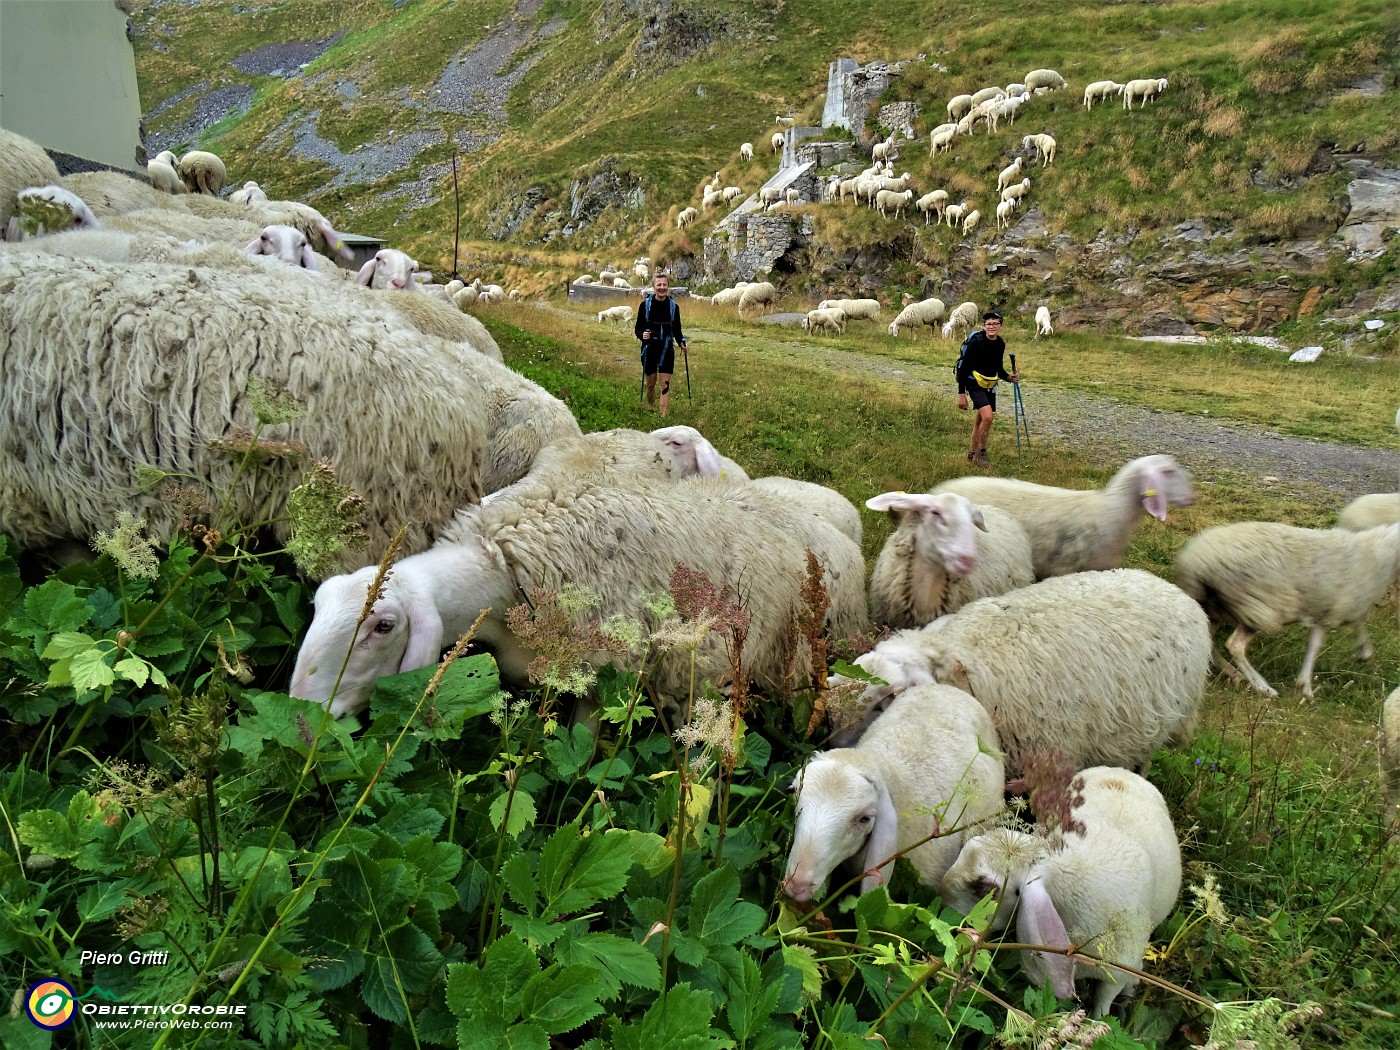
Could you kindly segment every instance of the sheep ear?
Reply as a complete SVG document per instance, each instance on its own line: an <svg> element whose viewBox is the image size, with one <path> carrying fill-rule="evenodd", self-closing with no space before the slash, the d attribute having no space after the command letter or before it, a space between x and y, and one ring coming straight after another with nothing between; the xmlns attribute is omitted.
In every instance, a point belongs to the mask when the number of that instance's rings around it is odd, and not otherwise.
<svg viewBox="0 0 1400 1050"><path fill-rule="evenodd" d="M915 511L928 511L939 517L941 513L937 506L925 494L912 494L901 491L894 491L880 494L867 500L866 505L870 510L903 513Z"/></svg>
<svg viewBox="0 0 1400 1050"><path fill-rule="evenodd" d="M1165 479L1161 471L1153 467L1143 467L1139 479L1139 491L1143 509L1159 521L1166 521L1168 506Z"/></svg>
<svg viewBox="0 0 1400 1050"><path fill-rule="evenodd" d="M697 472L699 476L712 478L721 476L723 472L719 454L715 448L708 440L701 438L695 445L695 459Z"/></svg>
<svg viewBox="0 0 1400 1050"><path fill-rule="evenodd" d="M399 668L400 673L437 663L443 644L443 624L435 604L416 596L407 603L405 614L409 620L409 637Z"/></svg>
<svg viewBox="0 0 1400 1050"><path fill-rule="evenodd" d="M1042 880L1038 878L1022 884L1017 919L1017 937L1023 943L1038 944L1056 948L1069 948L1071 943L1064 925ZM1074 998L1073 962L1068 956L1052 954L1034 953L1058 999L1070 999Z"/></svg>
<svg viewBox="0 0 1400 1050"><path fill-rule="evenodd" d="M876 865L890 857L897 848L898 819L886 787L882 780L872 780L877 796L877 810L874 827L869 835L862 863L866 872L871 872ZM893 868L893 860L874 874L867 874L861 885L861 892L865 893L887 883Z"/></svg>
<svg viewBox="0 0 1400 1050"><path fill-rule="evenodd" d="M263 241L259 238L249 243L244 250L245 254L252 256L258 256L262 254Z"/></svg>
<svg viewBox="0 0 1400 1050"><path fill-rule="evenodd" d="M377 257L366 262L359 271L356 280L357 285L368 287L371 283L378 263Z"/></svg>
<svg viewBox="0 0 1400 1050"><path fill-rule="evenodd" d="M315 272L319 272L316 258L316 254L312 249L309 244L303 243L300 253L300 267Z"/></svg>
<svg viewBox="0 0 1400 1050"><path fill-rule="evenodd" d="M983 513L980 507L974 504L970 508L970 515L973 525L980 530L984 532L989 531L986 525Z"/></svg>

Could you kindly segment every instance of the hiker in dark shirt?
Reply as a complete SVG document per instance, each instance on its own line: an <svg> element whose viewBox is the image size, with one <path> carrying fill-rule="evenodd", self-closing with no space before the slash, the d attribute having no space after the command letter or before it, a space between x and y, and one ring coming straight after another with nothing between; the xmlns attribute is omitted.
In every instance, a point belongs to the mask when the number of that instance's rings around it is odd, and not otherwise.
<svg viewBox="0 0 1400 1050"><path fill-rule="evenodd" d="M641 357L643 369L646 401L648 405L656 404L656 388L658 377L661 384L659 413L663 417L667 416L669 404L669 385L674 371L675 349L678 343L684 353L688 345L682 330L679 306L669 296L669 277L658 273L653 280L653 292L644 298L639 308L634 330L641 343Z"/></svg>
<svg viewBox="0 0 1400 1050"><path fill-rule="evenodd" d="M956 370L959 410L967 410L970 400L976 410L970 449L966 458L978 466L990 466L986 446L996 407L995 387L999 379L1018 382L1018 373L1007 374L1002 364L1006 346L1000 335L1003 320L997 312L989 311L984 314L984 329L970 334L964 342Z"/></svg>

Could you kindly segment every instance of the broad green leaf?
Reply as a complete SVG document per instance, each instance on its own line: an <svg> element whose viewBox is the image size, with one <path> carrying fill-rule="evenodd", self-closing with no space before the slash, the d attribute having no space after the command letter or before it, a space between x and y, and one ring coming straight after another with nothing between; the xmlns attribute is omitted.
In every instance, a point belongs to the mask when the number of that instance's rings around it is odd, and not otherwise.
<svg viewBox="0 0 1400 1050"><path fill-rule="evenodd" d="M516 1024L507 1028L499 1021L494 1020L479 1024L463 1020L458 1027L458 1050L550 1050L549 1036L540 1028L532 1024Z"/></svg>
<svg viewBox="0 0 1400 1050"><path fill-rule="evenodd" d="M372 721L370 735L397 735L415 711L414 731L436 739L460 739L465 721L490 712L500 691L499 674L493 657L484 654L458 658L445 672L433 697L419 705L429 683L438 671L438 664L379 679L369 702Z"/></svg>
<svg viewBox="0 0 1400 1050"><path fill-rule="evenodd" d="M406 1019L405 997L421 993L441 965L442 956L423 932L410 923L391 932L381 944L382 953L369 956L360 987L361 997L370 1010L385 1020L398 1023Z"/></svg>
<svg viewBox="0 0 1400 1050"><path fill-rule="evenodd" d="M115 676L112 667L106 663L106 651L94 648L76 654L68 662L69 673L74 691L80 695L89 691L106 687L112 684Z"/></svg>
<svg viewBox="0 0 1400 1050"><path fill-rule="evenodd" d="M150 672L149 665L142 659L132 656L128 656L118 661L113 668L115 675L132 682L139 688L144 686L150 678Z"/></svg>
<svg viewBox="0 0 1400 1050"><path fill-rule="evenodd" d="M500 936L486 949L481 967L471 963L460 963L449 966L446 987L447 1006L459 1017L468 1022L510 1023L520 1016L520 994L527 982L541 971L539 960L524 941L513 935Z"/></svg>
<svg viewBox="0 0 1400 1050"><path fill-rule="evenodd" d="M34 852L46 854L62 859L70 859L78 855L82 842L64 815L53 810L35 810L20 816L18 824L18 836L21 842L30 847Z"/></svg>
<svg viewBox="0 0 1400 1050"><path fill-rule="evenodd" d="M463 852L461 847L449 842L436 842L431 835L422 835L405 844L405 859L414 864L419 870L422 880L422 897L439 910L457 905L457 895L452 883L460 871L462 864Z"/></svg>
<svg viewBox="0 0 1400 1050"><path fill-rule="evenodd" d="M570 781L592 760L594 749L594 739L585 725L576 724L568 731L545 741L542 750L552 765L556 779Z"/></svg>
<svg viewBox="0 0 1400 1050"><path fill-rule="evenodd" d="M763 924L765 913L759 906L739 899L739 878L733 868L726 865L699 880L692 894L692 903L688 926L692 936L706 945L733 944L757 932Z"/></svg>
<svg viewBox="0 0 1400 1050"><path fill-rule="evenodd" d="M24 607L29 616L49 633L73 632L86 625L90 619L92 610L72 585L60 580L52 579L36 587L32 588L25 594Z"/></svg>
<svg viewBox="0 0 1400 1050"><path fill-rule="evenodd" d="M709 993L693 988L687 983L678 983L655 1001L638 1023L613 1026L613 1050L724 1050L735 1045L724 1033L712 1031L713 1010Z"/></svg>
<svg viewBox="0 0 1400 1050"><path fill-rule="evenodd" d="M644 946L613 933L598 932L571 935L559 940L555 947L555 957L558 962L571 965L576 964L593 966L612 980L614 992L622 984L648 990L660 990L660 968L657 958Z"/></svg>
<svg viewBox="0 0 1400 1050"><path fill-rule="evenodd" d="M525 853L517 853L506 861L501 870L501 878L507 893L515 904L533 916L538 914L538 890L530 855Z"/></svg>
<svg viewBox="0 0 1400 1050"><path fill-rule="evenodd" d="M803 998L809 1003L820 1002L823 978L820 967L816 960L816 953L814 949L801 945L783 945L782 957L786 965L795 969L801 974L801 989Z"/></svg>
<svg viewBox="0 0 1400 1050"><path fill-rule="evenodd" d="M59 660L73 657L80 653L96 647L97 641L89 635L77 632L60 632L51 638L41 654L42 658L50 660Z"/></svg>
<svg viewBox="0 0 1400 1050"><path fill-rule="evenodd" d="M558 1035L572 1031L602 1013L606 1007L598 1001L600 997L609 998L608 991L595 970L587 965L561 966L557 964L531 978L522 991L521 1007L524 1020L536 1025L549 1034Z"/></svg>
<svg viewBox="0 0 1400 1050"><path fill-rule="evenodd" d="M125 891L126 887L125 882L112 882L101 885L90 884L79 898L77 904L79 917L84 923L102 921L112 916L127 899Z"/></svg>
<svg viewBox="0 0 1400 1050"><path fill-rule="evenodd" d="M510 791L503 791L491 804L489 814L492 824L498 831L502 829L503 820L508 822L504 833L513 838L518 837L521 832L534 823L537 815L536 805L532 796L527 792L517 789L512 800ZM510 808L507 815L507 804Z"/></svg>

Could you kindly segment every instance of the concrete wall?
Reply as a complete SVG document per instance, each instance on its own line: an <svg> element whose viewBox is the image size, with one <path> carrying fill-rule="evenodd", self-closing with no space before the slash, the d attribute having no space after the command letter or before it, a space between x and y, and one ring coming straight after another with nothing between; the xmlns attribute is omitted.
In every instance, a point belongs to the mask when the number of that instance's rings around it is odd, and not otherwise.
<svg viewBox="0 0 1400 1050"><path fill-rule="evenodd" d="M0 0L0 126L29 137L46 147L129 170L136 170L141 112L133 51L126 34L127 17L112 0Z"/></svg>

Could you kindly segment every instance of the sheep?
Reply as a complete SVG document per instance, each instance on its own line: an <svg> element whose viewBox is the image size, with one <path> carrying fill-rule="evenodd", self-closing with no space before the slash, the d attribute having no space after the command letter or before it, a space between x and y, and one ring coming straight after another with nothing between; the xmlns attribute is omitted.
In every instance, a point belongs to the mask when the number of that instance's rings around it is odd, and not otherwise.
<svg viewBox="0 0 1400 1050"><path fill-rule="evenodd" d="M739 152L741 160L749 161L753 159L753 146L751 142L745 142L741 144Z"/></svg>
<svg viewBox="0 0 1400 1050"><path fill-rule="evenodd" d="M616 288L631 288L630 284L625 277L618 276L612 279L612 286ZM512 290L514 299L520 299L520 294L517 290Z"/></svg>
<svg viewBox="0 0 1400 1050"><path fill-rule="evenodd" d="M639 280L645 283L650 280L651 275L649 266L644 262L638 262L634 264L633 273Z"/></svg>
<svg viewBox="0 0 1400 1050"><path fill-rule="evenodd" d="M892 138L888 138L880 142L875 143L872 149L872 160L879 161L889 159L893 145Z"/></svg>
<svg viewBox="0 0 1400 1050"><path fill-rule="evenodd" d="M479 290L472 286L468 285L452 295L451 299L454 305L461 311L465 311L468 306L474 305L478 302L480 295Z"/></svg>
<svg viewBox="0 0 1400 1050"><path fill-rule="evenodd" d="M976 303L971 301L965 301L953 309L942 329L942 337L947 339L956 328L970 329L977 321L980 315L979 309Z"/></svg>
<svg viewBox="0 0 1400 1050"><path fill-rule="evenodd" d="M869 607L873 624L897 628L921 627L979 598L1003 594L1034 582L1029 540L1022 528L1005 512L993 507L982 508L957 494L930 495L890 492L868 499L865 506L874 511L888 511L896 525L878 557L870 580Z"/></svg>
<svg viewBox="0 0 1400 1050"><path fill-rule="evenodd" d="M1169 506L1188 506L1194 499L1189 472L1168 455L1148 455L1126 463L1101 490L1074 490L1040 485L1014 479L967 477L952 479L937 486L936 492L958 492L979 504L1001 507L1018 520L1031 540L1037 579L1091 570L1115 568L1120 563L1142 511L1165 522Z"/></svg>
<svg viewBox="0 0 1400 1050"><path fill-rule="evenodd" d="M1010 767L1020 769L1023 755L1056 749L1077 766L1099 763L1144 768L1156 748L1190 741L1211 660L1210 626L1199 605L1176 586L1141 570L1117 569L1051 578L996 596L980 598L918 630L899 631L855 663L887 682L866 687L867 716L900 689L933 681L962 688L983 702L997 727Z"/></svg>
<svg viewBox="0 0 1400 1050"><path fill-rule="evenodd" d="M959 128L956 124L953 128L941 130L931 134L930 144L931 152L948 152L951 148L952 141L959 132Z"/></svg>
<svg viewBox="0 0 1400 1050"><path fill-rule="evenodd" d="M151 185L156 189L172 195L185 194L187 191L177 169L178 161L171 151L162 151L154 158L148 161L146 168Z"/></svg>
<svg viewBox="0 0 1400 1050"><path fill-rule="evenodd" d="M1150 782L1126 769L1098 765L1079 772L1071 790L1083 800L1071 811L1078 828L1053 834L1042 828L1034 835L1003 827L969 839L942 882L945 902L965 914L990 890L997 895L997 908L991 928L1003 930L1016 910L1017 941L1064 949L1074 948L1140 971L1152 932L1175 908L1181 881L1180 847L1166 802ZM1074 998L1076 977L1085 977L1096 983L1092 1014L1106 1017L1115 999L1136 986L1140 979L1127 969L1077 964L1066 955L1024 951L1021 959L1028 976L1037 987L1048 982L1057 998Z"/></svg>
<svg viewBox="0 0 1400 1050"><path fill-rule="evenodd" d="M652 482L678 482L693 476L721 477L723 457L693 428L674 428L689 431L695 436L679 435L672 443L663 435L623 428L561 437L541 447L527 470L510 489L497 490L483 499L486 504L527 485L585 479L596 484L627 486Z"/></svg>
<svg viewBox="0 0 1400 1050"><path fill-rule="evenodd" d="M1022 141L1022 149L1029 149L1033 147L1039 152L1041 159L1041 166L1047 166L1053 162L1056 150L1056 142L1054 138L1047 134L1042 133L1025 136Z"/></svg>
<svg viewBox="0 0 1400 1050"><path fill-rule="evenodd" d="M816 309L807 312L801 323L803 330L815 333L819 330L826 330L836 335L844 335L846 320L845 311L838 309Z"/></svg>
<svg viewBox="0 0 1400 1050"><path fill-rule="evenodd" d="M125 173L105 170L77 172L57 180L57 184L79 196L89 207L97 218L104 223L113 216L139 210L183 207L186 199L182 196L178 202L173 200L170 195Z"/></svg>
<svg viewBox="0 0 1400 1050"><path fill-rule="evenodd" d="M1134 99L1142 99L1138 108L1143 108L1148 100L1153 100L1165 91L1168 84L1167 77L1158 79L1135 79L1128 82L1122 90L1123 104L1123 109L1131 109Z"/></svg>
<svg viewBox="0 0 1400 1050"><path fill-rule="evenodd" d="M976 124L986 120L986 111L975 108L965 115L958 123L955 130L956 134L969 135L975 134Z"/></svg>
<svg viewBox="0 0 1400 1050"><path fill-rule="evenodd" d="M527 588L570 582L590 588L601 597L601 613L646 621L646 595L666 593L677 561L708 576L718 587L733 587L750 619L743 652L747 673L762 687L785 682L792 655L785 636L806 575L806 551L811 550L823 567L831 604L826 627L836 637L845 637L864 624L863 564L858 545L820 519L798 512L774 496L720 479L694 479L682 485L614 487L578 478L519 483L487 503L461 511L434 548L400 561L360 624L375 566L325 581L315 595L315 614L296 659L290 691L295 696L327 704L334 717L360 710L380 676L429 665L488 608L476 639L495 651L504 684L523 687L530 654L506 629L504 610L519 603ZM686 698L699 680L720 680L730 665L723 632L713 630L694 651L681 645L662 654L649 672L649 681L662 699ZM796 674L808 674L811 662L804 649L797 654Z"/></svg>
<svg viewBox="0 0 1400 1050"><path fill-rule="evenodd" d="M990 101L997 101L1006 97L1004 90L998 86L989 86L978 90L971 95L971 100L974 107L978 106Z"/></svg>
<svg viewBox="0 0 1400 1050"><path fill-rule="evenodd" d="M723 198L722 193L718 190L706 187L703 193L701 208L702 213L706 213L713 207L722 202Z"/></svg>
<svg viewBox="0 0 1400 1050"><path fill-rule="evenodd" d="M1031 186L1031 179L1027 177L1018 182L1007 186L1001 190L1001 200L1018 202L1028 193Z"/></svg>
<svg viewBox="0 0 1400 1050"><path fill-rule="evenodd" d="M967 213L963 220L962 225L963 236L967 236L971 231L975 229L980 220L980 211L974 209Z"/></svg>
<svg viewBox="0 0 1400 1050"><path fill-rule="evenodd" d="M1091 83L1086 86L1083 97L1083 104L1085 108L1091 110L1095 101L1100 101L1114 95L1123 95L1126 85L1110 80L1104 80Z"/></svg>
<svg viewBox="0 0 1400 1050"><path fill-rule="evenodd" d="M1017 202L1013 200L1003 200L998 203L996 210L997 221L999 227L1009 227L1011 223L1011 218L1014 214Z"/></svg>
<svg viewBox="0 0 1400 1050"><path fill-rule="evenodd" d="M447 283L443 288L443 292L448 300L452 300L457 293L465 288L465 283L458 278L454 278Z"/></svg>
<svg viewBox="0 0 1400 1050"><path fill-rule="evenodd" d="M784 198L787 204L791 205L796 204L801 202L801 191L796 188L790 188L785 191Z"/></svg>
<svg viewBox="0 0 1400 1050"><path fill-rule="evenodd" d="M267 195L256 181L245 181L244 186L239 190L233 192L229 197L229 201L234 204L264 204L268 202Z"/></svg>
<svg viewBox="0 0 1400 1050"><path fill-rule="evenodd" d="M183 210L207 220L229 220L246 223L251 222L259 227L271 224L289 225L301 230L316 251L327 256L348 262L352 255L336 231L322 213L308 205L295 201L275 200L240 206L215 197L194 193L174 200L165 198L167 208Z"/></svg>
<svg viewBox="0 0 1400 1050"><path fill-rule="evenodd" d="M1313 665L1328 629L1347 623L1355 627L1359 660L1369 660L1373 649L1364 624L1371 610L1400 578L1400 524L1380 525L1359 533L1341 529L1305 529L1269 522L1242 522L1209 528L1187 542L1175 559L1176 578L1183 591L1200 601L1212 622L1236 625L1225 645L1235 662L1219 656L1218 667L1235 682L1243 679L1257 691L1271 697L1279 695L1247 660L1246 651L1251 639L1294 622L1310 626L1309 644L1296 682L1305 697L1312 697Z"/></svg>
<svg viewBox="0 0 1400 1050"><path fill-rule="evenodd" d="M677 229L684 229L695 221L699 216L698 210L693 207L687 207L680 212L677 216L676 223Z"/></svg>
<svg viewBox="0 0 1400 1050"><path fill-rule="evenodd" d="M948 191L939 189L932 191L922 196L915 202L918 209L924 214L926 226L930 224L931 215L937 213L941 225L943 215L949 198Z"/></svg>
<svg viewBox="0 0 1400 1050"><path fill-rule="evenodd" d="M1392 493L1380 493L1361 496L1351 502L1340 513L1336 527L1353 531L1363 531L1378 525L1400 522L1400 494Z"/></svg>
<svg viewBox="0 0 1400 1050"><path fill-rule="evenodd" d="M356 284L377 289L389 288L400 291L417 291L418 285L412 274L418 267L418 262L402 251L386 248L378 251L374 257L362 266L356 279Z"/></svg>
<svg viewBox="0 0 1400 1050"><path fill-rule="evenodd" d="M573 284L578 285L587 285L596 283L596 278L590 274L582 274L574 279Z"/></svg>
<svg viewBox="0 0 1400 1050"><path fill-rule="evenodd" d="M814 515L846 535L858 546L862 543L863 528L859 512L848 499L832 488L803 480L779 476L769 476L750 480L748 484L760 490L781 498L785 503L796 510Z"/></svg>
<svg viewBox="0 0 1400 1050"><path fill-rule="evenodd" d="M998 129L1000 120L1007 118L1009 126L1014 126L1016 116L1019 110L1029 99L1029 94L1011 96L1002 100L988 110L987 115L990 130L994 132Z"/></svg>
<svg viewBox="0 0 1400 1050"><path fill-rule="evenodd" d="M173 501L141 488L137 468L146 464L175 476L205 479L230 498L229 520L243 524L270 520L284 537L287 495L300 479L300 469L232 484L240 457L212 450L210 441L235 440L256 422L244 392L251 383L281 385L306 405L302 418L266 427L262 437L302 448L305 463L331 456L341 481L364 497L370 558L381 555L400 524L410 524L404 550L421 550L456 508L479 498L486 439L481 384L448 345L410 331L392 314L286 270L247 272L146 263L116 265L13 250L0 254L0 433L24 436L0 443L0 529L23 546L92 536L126 509L146 518L149 534L163 544L187 514Z"/></svg>
<svg viewBox="0 0 1400 1050"><path fill-rule="evenodd" d="M722 171L716 171L707 185L712 189L719 189L722 183Z"/></svg>
<svg viewBox="0 0 1400 1050"><path fill-rule="evenodd" d="M732 305L738 302L744 289L748 287L750 282L736 282L733 287L716 292L711 298L711 302L715 305Z"/></svg>
<svg viewBox="0 0 1400 1050"><path fill-rule="evenodd" d="M258 239L248 244L243 251L250 256L269 256L277 258L286 264L319 273L315 254L302 232L289 226L275 224L264 227Z"/></svg>
<svg viewBox="0 0 1400 1050"><path fill-rule="evenodd" d="M392 289L380 290L364 289L352 282L346 282L345 291L359 303L371 303L376 310L387 307L394 315L419 332L450 344L464 345L474 354L480 354L498 363L503 360L499 346L480 321L463 311L455 300L448 301L433 295L402 295ZM552 433L544 424L558 415L553 404L540 414L541 429ZM573 423L571 433L577 433L577 426Z"/></svg>
<svg viewBox="0 0 1400 1050"><path fill-rule="evenodd" d="M719 453L709 441L694 427L682 425L659 428L651 432L650 436L663 442L678 465L683 477L717 477L733 481L747 481L750 477L744 469L731 459Z"/></svg>
<svg viewBox="0 0 1400 1050"><path fill-rule="evenodd" d="M1042 305L1037 308L1034 317L1036 332L1032 339L1037 339L1043 336L1047 337L1053 334L1050 312L1048 306Z"/></svg>
<svg viewBox="0 0 1400 1050"><path fill-rule="evenodd" d="M623 304L599 311L597 317L598 323L608 322L613 324L632 320L634 314L631 306Z"/></svg>
<svg viewBox="0 0 1400 1050"><path fill-rule="evenodd" d="M1067 87L1067 81L1057 72L1050 69L1036 69L1028 73L1024 80L1024 85L1027 90L1034 92L1042 90L1053 90Z"/></svg>
<svg viewBox="0 0 1400 1050"><path fill-rule="evenodd" d="M960 204L945 206L943 213L943 219L950 227L954 227L960 223L970 208L970 202L964 199Z"/></svg>
<svg viewBox="0 0 1400 1050"><path fill-rule="evenodd" d="M900 216L903 210L912 200L914 194L913 190L907 189L901 192L882 189L876 192L875 201L878 210L882 217L886 216L888 209L893 209L897 220Z"/></svg>
<svg viewBox="0 0 1400 1050"><path fill-rule="evenodd" d="M972 94L960 94L951 99L947 104L947 113L951 121L957 121L964 117L973 107L974 103Z"/></svg>
<svg viewBox="0 0 1400 1050"><path fill-rule="evenodd" d="M1400 759L1400 688L1396 688L1385 700L1382 708L1380 742L1380 765L1385 813L1383 825L1393 833L1400 830Z"/></svg>
<svg viewBox="0 0 1400 1050"><path fill-rule="evenodd" d="M598 283L611 286L613 281L620 275L620 271L613 270L611 267L606 267L600 271L598 278Z"/></svg>
<svg viewBox="0 0 1400 1050"><path fill-rule="evenodd" d="M54 162L39 144L19 134L0 128L0 234L5 230L14 211L16 193L28 187L55 185L62 185L59 171Z"/></svg>
<svg viewBox="0 0 1400 1050"><path fill-rule="evenodd" d="M1008 97L1012 98L1029 93L1027 86L1023 83L1014 82L1006 86L1005 91Z"/></svg>
<svg viewBox="0 0 1400 1050"><path fill-rule="evenodd" d="M15 197L16 216L4 232L6 240L14 241L72 230L99 230L102 226L83 200L75 194L57 184L20 190Z"/></svg>
<svg viewBox="0 0 1400 1050"><path fill-rule="evenodd" d="M771 307L776 303L776 289L771 283L766 281L752 283L742 290L737 305L737 311L740 317L744 316L745 309L750 306Z"/></svg>
<svg viewBox="0 0 1400 1050"><path fill-rule="evenodd" d="M841 309L846 315L847 320L869 320L878 322L880 318L880 304L877 299L867 298L847 299L824 300L819 303L818 309Z"/></svg>
<svg viewBox="0 0 1400 1050"><path fill-rule="evenodd" d="M770 142L773 153L781 153L784 147L785 141L785 134L782 132L775 132L771 137Z"/></svg>
<svg viewBox="0 0 1400 1050"><path fill-rule="evenodd" d="M198 193L218 197L226 180L226 171L222 160L214 154L206 151L193 150L186 153L179 160L178 172L189 193Z"/></svg>
<svg viewBox="0 0 1400 1050"><path fill-rule="evenodd" d="M776 187L770 186L763 186L758 193L758 199L761 204L770 204L780 199L783 190Z"/></svg>
<svg viewBox="0 0 1400 1050"><path fill-rule="evenodd" d="M724 203L731 203L743 195L743 191L741 187L737 186L728 186L723 188L721 195Z"/></svg>
<svg viewBox="0 0 1400 1050"><path fill-rule="evenodd" d="M1002 809L1002 765L996 733L985 710L972 698L953 688L931 685L906 690L873 724L857 746L815 753L795 777L796 825L781 889L798 902L810 901L842 860L859 855L862 894L887 883L893 870L892 855L905 850L922 883L938 887L954 862L963 843ZM943 833L924 842L935 830Z"/></svg>
<svg viewBox="0 0 1400 1050"><path fill-rule="evenodd" d="M922 325L929 326L931 340L935 326L946 317L947 308L939 298L929 298L918 302L912 302L905 306L889 326L890 335L897 338L901 327L916 328Z"/></svg>
<svg viewBox="0 0 1400 1050"><path fill-rule="evenodd" d="M1022 160L1018 155L1010 165L1002 169L998 176L997 188L999 192L1020 179L1022 170Z"/></svg>

